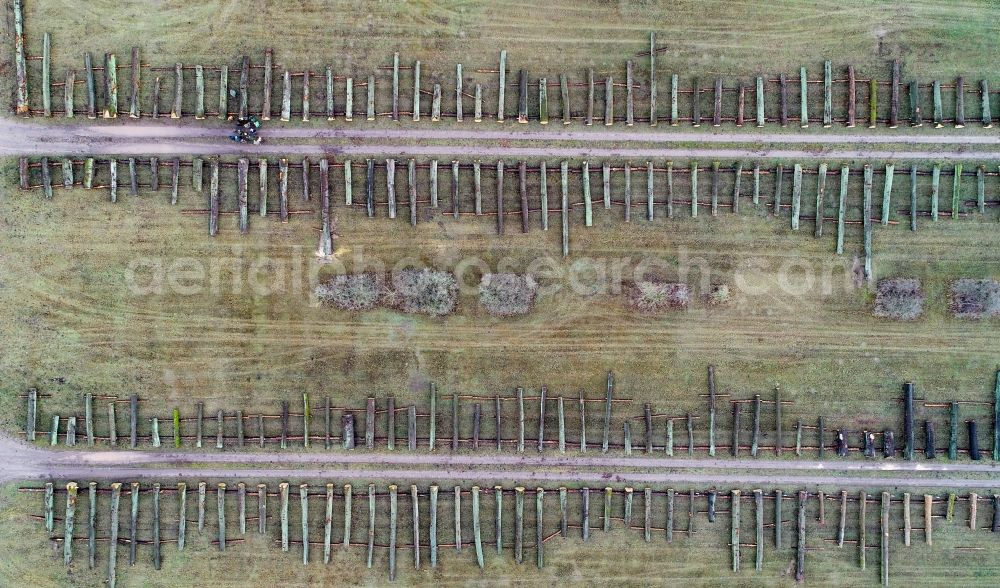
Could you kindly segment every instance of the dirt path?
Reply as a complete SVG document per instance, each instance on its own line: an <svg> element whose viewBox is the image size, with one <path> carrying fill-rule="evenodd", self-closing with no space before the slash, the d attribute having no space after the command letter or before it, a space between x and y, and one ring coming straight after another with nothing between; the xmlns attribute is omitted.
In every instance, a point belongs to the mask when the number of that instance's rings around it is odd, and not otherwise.
<svg viewBox="0 0 1000 588"><path fill-rule="evenodd" d="M591 130L490 129L474 130L457 129L305 128L264 128L265 143L258 146L239 145L226 139L230 126L216 121L195 125L171 123L97 123L86 121L45 124L29 120L0 118L0 155L219 155L230 154L450 156L466 152L485 157L542 157L565 158L593 157L644 158L785 158L808 159L988 160L1000 158L1000 136L990 135L848 134L798 134L739 132L666 132ZM481 142L470 151L469 141ZM295 139L314 141L305 145ZM623 147L630 143L644 146Z"/></svg>
<svg viewBox="0 0 1000 588"><path fill-rule="evenodd" d="M910 487L972 487L994 486L1000 478L1000 465L991 462L978 464L916 461L834 461L757 459L736 461L728 459L621 457L546 454L524 455L456 455L445 453L373 453L369 452L291 453L215 453L209 452L48 450L0 437L0 481L35 479L117 479L185 477L263 479L346 477L423 480L514 479L522 482L538 481L678 483L819 485L823 484Z"/></svg>

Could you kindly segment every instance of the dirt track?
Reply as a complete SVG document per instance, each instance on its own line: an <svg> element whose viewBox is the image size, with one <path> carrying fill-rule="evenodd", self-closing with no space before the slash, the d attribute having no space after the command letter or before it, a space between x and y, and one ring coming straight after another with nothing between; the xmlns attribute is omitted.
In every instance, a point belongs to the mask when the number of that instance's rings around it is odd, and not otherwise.
<svg viewBox="0 0 1000 588"><path fill-rule="evenodd" d="M0 474L0 482L24 479L115 479L191 477L262 479L357 477L371 479L452 480L487 479L491 480L600 482L789 484L794 485L872 485L902 487L975 487L995 485L1000 466L992 462L956 464L947 462L774 460L768 459L743 460L675 458L621 457L546 454L536 455L456 455L445 453L401 453L393 454L362 452L298 453L215 453L209 452L45 450L0 437L0 458L5 464ZM884 475L904 472L905 476Z"/></svg>
<svg viewBox="0 0 1000 588"><path fill-rule="evenodd" d="M615 131L598 129L582 131L525 129L466 129L298 128L263 128L264 144L255 146L235 144L226 138L230 127L215 121L200 124L112 122L60 122L54 125L19 119L0 119L0 155L162 155L287 154L445 156L466 153L489 157L726 158L867 159L930 160L988 160L1000 157L1000 135L842 134L798 134L743 132L738 133ZM643 144L639 147L623 147L623 143ZM469 141L481 141L470 151Z"/></svg>

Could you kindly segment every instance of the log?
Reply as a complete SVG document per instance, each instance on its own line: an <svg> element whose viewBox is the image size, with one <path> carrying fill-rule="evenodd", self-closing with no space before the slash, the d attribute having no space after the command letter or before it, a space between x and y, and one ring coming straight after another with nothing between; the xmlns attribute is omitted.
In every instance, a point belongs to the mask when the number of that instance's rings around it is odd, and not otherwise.
<svg viewBox="0 0 1000 588"><path fill-rule="evenodd" d="M429 489L430 500L429 531L430 557L430 563L432 568L436 568L438 557L437 528L438 496L439 488L437 485L431 485Z"/></svg>
<svg viewBox="0 0 1000 588"><path fill-rule="evenodd" d="M644 541L647 543L651 542L651 519L652 497L652 489L649 487L645 487L644 490Z"/></svg>
<svg viewBox="0 0 1000 588"><path fill-rule="evenodd" d="M375 494L375 484L369 484L368 491L368 511L369 515L368 534L367 567L371 570L372 564L374 547L375 525L375 509L376 505ZM345 533L344 544L344 548L349 547L349 535Z"/></svg>
<svg viewBox="0 0 1000 588"><path fill-rule="evenodd" d="M679 82L679 78L677 74L671 74L671 99L670 122L671 126L677 126L679 119L678 100Z"/></svg>
<svg viewBox="0 0 1000 588"><path fill-rule="evenodd" d="M745 120L746 86L740 81L737 86L737 110L735 123L737 127L743 127Z"/></svg>
<svg viewBox="0 0 1000 588"><path fill-rule="evenodd" d="M687 532L688 538L692 537L695 531L695 514L696 510L695 499L696 493L694 489L689 490L689 515Z"/></svg>
<svg viewBox="0 0 1000 588"><path fill-rule="evenodd" d="M483 552L482 548L479 507L480 503L479 496L479 486L472 486L472 502L473 524L474 541L476 552L477 562L481 570L484 567Z"/></svg>
<svg viewBox="0 0 1000 588"><path fill-rule="evenodd" d="M199 482L197 489L197 519L199 531L203 530L205 525L205 516L206 500L207 486L206 482Z"/></svg>
<svg viewBox="0 0 1000 588"><path fill-rule="evenodd" d="M866 568L866 513L867 493L862 490L859 495L859 537L858 542L859 564L862 570Z"/></svg>
<svg viewBox="0 0 1000 588"><path fill-rule="evenodd" d="M175 78L174 91L174 98L171 110L170 118L175 119L180 118L183 114L182 108L183 106L183 65L180 63L176 63L174 67Z"/></svg>
<svg viewBox="0 0 1000 588"><path fill-rule="evenodd" d="M420 121L420 61L416 60L413 66L413 86L412 109L412 121ZM398 89L398 53L394 55L394 89ZM398 121L398 109L394 106L394 119ZM394 105L396 104L396 99L394 95Z"/></svg>
<svg viewBox="0 0 1000 588"><path fill-rule="evenodd" d="M229 94L228 86L229 76L229 72L228 65L221 65L220 70L219 99L219 109L218 118L221 120L226 120L229 116L228 108ZM158 84L159 77L155 78ZM157 87L156 83L153 87Z"/></svg>
<svg viewBox="0 0 1000 588"><path fill-rule="evenodd" d="M246 484L241 482L237 484L237 504L239 523L240 533L246 535Z"/></svg>
<svg viewBox="0 0 1000 588"><path fill-rule="evenodd" d="M473 163L474 187L474 209L477 216L482 215L482 201L481 178L481 164L478 160ZM453 191L454 196L453 201L453 208L454 218L458 218L459 203L457 193L457 172L454 176ZM457 170L457 161L453 168L453 171Z"/></svg>
<svg viewBox="0 0 1000 588"><path fill-rule="evenodd" d="M755 512L755 571L762 571L764 548L764 541L763 537L764 519L763 499L762 490L756 488L753 492L754 496Z"/></svg>
<svg viewBox="0 0 1000 588"><path fill-rule="evenodd" d="M74 118L75 115L74 96L76 70L68 70L65 78L64 87L64 118ZM988 97L987 100L987 107L988 105Z"/></svg>
<svg viewBox="0 0 1000 588"><path fill-rule="evenodd" d="M760 164L755 162L753 172L753 185L752 202L756 207L759 203L760 193Z"/></svg>
<svg viewBox="0 0 1000 588"><path fill-rule="evenodd" d="M674 446L673 423L673 419L668 419L666 424L667 434L667 440L665 450L666 455L672 457L674 454Z"/></svg>
<svg viewBox="0 0 1000 588"><path fill-rule="evenodd" d="M915 432L913 426L913 403L914 385L910 382L906 382L903 387L904 395L904 426L905 448L905 456L908 461L912 461L914 456L915 446Z"/></svg>
<svg viewBox="0 0 1000 588"><path fill-rule="evenodd" d="M675 492L673 488L668 488L667 493L667 513L666 530L665 528L667 542L671 544L673 539L674 517L674 500Z"/></svg>
<svg viewBox="0 0 1000 588"><path fill-rule="evenodd" d="M969 502L969 528L974 531L977 530L977 517L978 497L977 493L970 493L968 498Z"/></svg>
<svg viewBox="0 0 1000 588"><path fill-rule="evenodd" d="M984 79L980 81L981 111L981 118L984 128L993 128L990 101L990 94L987 80Z"/></svg>
<svg viewBox="0 0 1000 588"><path fill-rule="evenodd" d="M583 395L583 391L581 391L579 399L580 427L580 452L587 452L586 421L586 403Z"/></svg>
<svg viewBox="0 0 1000 588"><path fill-rule="evenodd" d="M73 530L76 519L76 499L77 487L76 482L69 482L66 486L66 515L63 519L63 565L69 565L73 560Z"/></svg>
<svg viewBox="0 0 1000 588"><path fill-rule="evenodd" d="M84 62L87 93L87 117L90 119L96 119L96 87L92 62L91 54L88 52L84 54ZM155 91L158 87L158 83L154 87L154 96L158 96L158 92ZM21 84L18 85L20 90ZM156 114L154 111L154 119Z"/></svg>
<svg viewBox="0 0 1000 588"><path fill-rule="evenodd" d="M711 216L718 216L718 204L720 172L720 163L717 161L713 161L712 166L711 191Z"/></svg>
<svg viewBox="0 0 1000 588"><path fill-rule="evenodd" d="M174 158L171 164L171 204L174 205L178 203L179 177L179 171L180 163L179 158Z"/></svg>
<svg viewBox="0 0 1000 588"><path fill-rule="evenodd" d="M764 106L765 98L763 76L757 76L755 82L756 82L755 87L756 126L759 127L763 127L765 123L765 115Z"/></svg>
<svg viewBox="0 0 1000 588"><path fill-rule="evenodd" d="M924 501L924 530L925 542L928 546L933 544L933 518L932 514L933 496L928 494L923 495Z"/></svg>
<svg viewBox="0 0 1000 588"><path fill-rule="evenodd" d="M434 83L432 90L432 98L431 121L436 122L440 120L441 116L441 87L439 83Z"/></svg>
<svg viewBox="0 0 1000 588"><path fill-rule="evenodd" d="M27 74L27 69L24 45L24 32L23 21L22 0L15 0L13 4L13 9L15 33L15 57L17 88L16 109L16 114L26 116L30 114L30 107L28 101ZM89 61L89 54L86 55Z"/></svg>
<svg viewBox="0 0 1000 588"><path fill-rule="evenodd" d="M515 544L514 548L515 556L515 560L518 564L523 563L523 534L524 498L524 487L515 487Z"/></svg>
<svg viewBox="0 0 1000 588"><path fill-rule="evenodd" d="M45 530L50 534L54 532L54 484L51 482L45 482L44 499Z"/></svg>
<svg viewBox="0 0 1000 588"><path fill-rule="evenodd" d="M118 160L113 158L109 160L109 170L110 176L109 183L110 201L113 203L117 202L118 170ZM51 186L49 180L49 168L47 158L43 158L42 162L43 182L46 187L46 198L51 198Z"/></svg>
<svg viewBox="0 0 1000 588"><path fill-rule="evenodd" d="M856 79L855 70L853 65L848 65L847 73L848 81L848 96L847 113L846 126L849 128L853 128L856 124Z"/></svg>
<svg viewBox="0 0 1000 588"><path fill-rule="evenodd" d="M631 165L629 161L624 164L625 187L624 198L624 218L625 222L630 222L632 202L631 185Z"/></svg>
<svg viewBox="0 0 1000 588"><path fill-rule="evenodd" d="M891 80L890 105L889 128L898 128L899 112L900 88L900 68L899 59L893 61ZM885 579L887 583L887 575Z"/></svg>
<svg viewBox="0 0 1000 588"><path fill-rule="evenodd" d="M289 485L286 481L279 484L280 508L281 538L281 546L283 552L289 552L289 535L288 520L289 498Z"/></svg>
<svg viewBox="0 0 1000 588"><path fill-rule="evenodd" d="M209 226L209 236L216 236L218 233L218 223L221 206L219 187L219 162L218 158L213 158L210 163L210 203Z"/></svg>
<svg viewBox="0 0 1000 588"><path fill-rule="evenodd" d="M800 67L800 124L801 128L807 128L809 125L808 106L807 89L807 73L805 67Z"/></svg>
<svg viewBox="0 0 1000 588"><path fill-rule="evenodd" d="M840 175L840 188L838 204L837 236L836 247L836 254L843 254L845 224L846 206L850 169L847 165L842 165Z"/></svg>
<svg viewBox="0 0 1000 588"><path fill-rule="evenodd" d="M138 396L134 394L130 396L130 414L129 418L130 422L130 449L137 449L138 435L137 427L138 423Z"/></svg>
<svg viewBox="0 0 1000 588"><path fill-rule="evenodd" d="M582 522L581 526L582 532L582 538L585 543L589 540L590 525L589 508L589 503L590 491L588 487L581 488L582 504Z"/></svg>
<svg viewBox="0 0 1000 588"><path fill-rule="evenodd" d="M324 523L324 537L323 558L324 564L328 564L330 559L331 552L333 508L334 496L333 484L328 483L326 486L326 495Z"/></svg>
<svg viewBox="0 0 1000 588"><path fill-rule="evenodd" d="M646 217L648 221L652 221L654 217L654 169L652 161L647 161L647 196Z"/></svg>
<svg viewBox="0 0 1000 588"><path fill-rule="evenodd" d="M185 546L187 521L186 517L187 487L186 483L180 482L177 484L178 504L178 533L177 538L178 546L178 550L183 551Z"/></svg>
<svg viewBox="0 0 1000 588"><path fill-rule="evenodd" d="M544 518L543 514L544 496L544 489L539 486L536 490L536 566L541 570L544 566Z"/></svg>
<svg viewBox="0 0 1000 588"><path fill-rule="evenodd" d="M501 402L499 394L496 394L494 399L496 424L495 423L496 435L496 447L498 452L502 450L502 438L501 417L502 413L501 406Z"/></svg>
<svg viewBox="0 0 1000 588"><path fill-rule="evenodd" d="M814 236L819 239L822 236L826 205L825 194L826 178L828 169L828 164L824 162L819 165L818 171L817 190L815 209L815 223Z"/></svg>
<svg viewBox="0 0 1000 588"><path fill-rule="evenodd" d="M247 118L248 114L248 97L249 77L250 63L249 56L244 55L241 59L241 66L238 97L239 102L238 117L242 119ZM268 68L267 72L271 71Z"/></svg>
<svg viewBox="0 0 1000 588"><path fill-rule="evenodd" d="M436 385L432 381L429 385L430 407L429 411L430 415L429 434L429 450L434 451L436 440L436 433L437 411L436 407L437 393Z"/></svg>
<svg viewBox="0 0 1000 588"><path fill-rule="evenodd" d="M203 66L199 65L195 65L195 72L196 93L195 106L195 118L200 120L205 118L205 106L204 99L205 91Z"/></svg>
<svg viewBox="0 0 1000 588"><path fill-rule="evenodd" d="M249 164L248 158L240 158L238 161L238 196L239 218L239 230L241 234L245 234L249 231L248 220L248 206L247 183Z"/></svg>
<svg viewBox="0 0 1000 588"><path fill-rule="evenodd" d="M217 487L217 504L218 526L218 544L220 551L226 551L226 530L225 507L226 483L219 483Z"/></svg>
<svg viewBox="0 0 1000 588"><path fill-rule="evenodd" d="M162 565L161 548L160 511L161 485L158 483L153 483L153 516L152 537L153 559L153 566L155 570L160 570Z"/></svg>
<svg viewBox="0 0 1000 588"><path fill-rule="evenodd" d="M950 407L950 424L949 447L949 459L953 460L957 459L958 447L957 449L958 439L959 415L958 402L951 402Z"/></svg>
<svg viewBox="0 0 1000 588"><path fill-rule="evenodd" d="M545 408L547 392L547 387L543 385L540 389L539 410L538 442L538 452L540 453L544 450L545 430Z"/></svg>
<svg viewBox="0 0 1000 588"><path fill-rule="evenodd" d="M560 86L560 100L562 108L563 125L567 125L571 124L571 106L569 96L569 90L567 76L564 74L560 74L559 78Z"/></svg>
<svg viewBox="0 0 1000 588"><path fill-rule="evenodd" d="M374 75L369 75L366 86L367 92L367 103L366 118L370 121L375 120L376 115L375 100L375 79Z"/></svg>
<svg viewBox="0 0 1000 588"><path fill-rule="evenodd" d="M118 112L118 95L117 72L116 58L114 53L106 53L104 65L104 90L105 104L103 114L103 118L117 118Z"/></svg>
<svg viewBox="0 0 1000 588"><path fill-rule="evenodd" d="M503 490L502 486L498 485L494 486L495 510L495 544L497 556L502 553L503 546L502 531L503 527L502 523L503 519Z"/></svg>
<svg viewBox="0 0 1000 588"><path fill-rule="evenodd" d="M911 494L907 492L903 494L903 509L904 531L904 545L908 547L911 545L911 533L912 529L910 505L911 501Z"/></svg>
<svg viewBox="0 0 1000 588"><path fill-rule="evenodd" d="M498 101L497 122L504 122L505 110L506 68L507 54L506 50L502 50L501 49L499 59Z"/></svg>
<svg viewBox="0 0 1000 588"><path fill-rule="evenodd" d="M38 398L37 389L32 388L28 390L28 402L26 428L26 439L29 441L36 441L37 414L37 400Z"/></svg>
<svg viewBox="0 0 1000 588"><path fill-rule="evenodd" d="M780 164L776 165L775 178L775 186L773 206L773 212L774 216L779 216L781 211L781 202L784 166Z"/></svg>
<svg viewBox="0 0 1000 588"><path fill-rule="evenodd" d="M774 535L775 545L776 549L782 549L782 529L783 525L782 510L782 505L783 495L782 490L776 489L774 492Z"/></svg>
<svg viewBox="0 0 1000 588"><path fill-rule="evenodd" d="M108 584L109 588L115 588L117 579L116 574L117 554L119 523L118 517L121 489L121 483L115 482L111 484L111 513L109 555L108 566Z"/></svg>
<svg viewBox="0 0 1000 588"><path fill-rule="evenodd" d="M346 411L342 415L341 421L342 427L342 445L343 449L352 450L356 447L354 413Z"/></svg>
<svg viewBox="0 0 1000 588"><path fill-rule="evenodd" d="M731 536L730 540L733 572L739 572L740 568L740 490L735 489L731 491L731 504L730 508L731 520Z"/></svg>
<svg viewBox="0 0 1000 588"><path fill-rule="evenodd" d="M112 448L117 447L117 425L115 403L110 401L108 404L109 440L109 444Z"/></svg>
<svg viewBox="0 0 1000 588"><path fill-rule="evenodd" d="M932 81L933 103L933 121L936 128L943 128L943 109L942 102L941 83L937 80Z"/></svg>
<svg viewBox="0 0 1000 588"><path fill-rule="evenodd" d="M739 214L740 193L741 179L743 172L743 162L737 162L734 177L734 184L732 200L732 210L733 214Z"/></svg>
<svg viewBox="0 0 1000 588"><path fill-rule="evenodd" d="M963 77L959 76L956 81L955 88L955 128L964 128L965 124L965 113L964 104L965 86Z"/></svg>
<svg viewBox="0 0 1000 588"><path fill-rule="evenodd" d="M395 400L393 396L389 396L387 399L386 418L386 435L387 449L391 451L394 450L396 434L395 417Z"/></svg>
<svg viewBox="0 0 1000 588"><path fill-rule="evenodd" d="M560 533L561 537L566 538L568 535L568 504L567 487L559 487L560 519Z"/></svg>
<svg viewBox="0 0 1000 588"><path fill-rule="evenodd" d="M981 459L981 456L978 442L977 425L976 420L970 420L967 423L969 450L968 450L970 458L977 461Z"/></svg>
<svg viewBox="0 0 1000 588"><path fill-rule="evenodd" d="M787 82L785 74L779 74L779 103L780 113L779 120L782 127L787 126L788 122L787 84Z"/></svg>
<svg viewBox="0 0 1000 588"><path fill-rule="evenodd" d="M516 398L518 410L518 428L517 449L518 453L523 453L525 444L524 442L525 436L525 412L523 388L519 387L516 390Z"/></svg>
<svg viewBox="0 0 1000 588"><path fill-rule="evenodd" d="M549 120L548 111L547 86L547 78L543 77L538 80L538 94L539 122L543 125L548 124Z"/></svg>
<svg viewBox="0 0 1000 588"><path fill-rule="evenodd" d="M89 506L88 527L88 548L89 568L94 569L96 565L96 524L97 502L97 482L90 482L88 485Z"/></svg>
<svg viewBox="0 0 1000 588"><path fill-rule="evenodd" d="M713 121L713 126L717 127L721 126L722 114L722 97L723 87L721 78L716 78L714 86L714 98Z"/></svg>
<svg viewBox="0 0 1000 588"><path fill-rule="evenodd" d="M792 230L798 230L799 226L799 219L801 211L802 176L802 169L801 164L796 163L793 168L793 182L792 199L791 226Z"/></svg>
<svg viewBox="0 0 1000 588"><path fill-rule="evenodd" d="M624 494L625 498L624 505L624 518L623 523L626 530L631 529L632 516L632 512L634 489L630 487L624 487Z"/></svg>
<svg viewBox="0 0 1000 588"><path fill-rule="evenodd" d="M645 430L645 437L646 453L649 454L653 452L653 444L652 413L651 404L647 402L643 405Z"/></svg>
<svg viewBox="0 0 1000 588"><path fill-rule="evenodd" d="M265 484L257 484L258 510L258 533L262 535L266 533L267 512L266 507L267 490Z"/></svg>
<svg viewBox="0 0 1000 588"><path fill-rule="evenodd" d="M627 126L634 126L634 101L633 62L629 59L626 63L626 122Z"/></svg>
<svg viewBox="0 0 1000 588"><path fill-rule="evenodd" d="M632 454L631 427L631 423L627 420L623 423L624 439L624 452L627 457Z"/></svg>
<svg viewBox="0 0 1000 588"><path fill-rule="evenodd" d="M174 408L172 414L173 424L174 448L180 448L181 444L180 425L180 413L178 408Z"/></svg>
<svg viewBox="0 0 1000 588"><path fill-rule="evenodd" d="M691 217L694 218L698 216L698 192L697 183L699 170L697 162L692 162L690 168L691 190Z"/></svg>
<svg viewBox="0 0 1000 588"><path fill-rule="evenodd" d="M504 236L504 199L503 195L504 175L504 162L501 158L496 165L496 192L497 228L498 235Z"/></svg>
<svg viewBox="0 0 1000 588"><path fill-rule="evenodd" d="M519 164L519 190L521 209L522 232L525 233L529 232L529 212L526 179L527 173L526 162L522 161Z"/></svg>
<svg viewBox="0 0 1000 588"><path fill-rule="evenodd" d="M480 84L475 84L474 91L474 122L481 122L482 118L482 89Z"/></svg>
<svg viewBox="0 0 1000 588"><path fill-rule="evenodd" d="M390 509L389 542L388 548L389 562L389 580L394 581L396 577L396 554L397 532L397 513L398 507L397 486L391 483L388 488L389 494Z"/></svg>
<svg viewBox="0 0 1000 588"><path fill-rule="evenodd" d="M51 77L50 73L51 67L51 42L49 33L45 32L43 36L42 61L42 94L43 116L48 117L52 117L51 98Z"/></svg>
<svg viewBox="0 0 1000 588"><path fill-rule="evenodd" d="M310 73L307 68L303 73L302 104L302 122L309 122L310 112Z"/></svg>
<svg viewBox="0 0 1000 588"><path fill-rule="evenodd" d="M605 487L604 492L603 526L604 532L610 532L611 528L611 519L612 515L611 510L612 493L613 491L611 487Z"/></svg>
<svg viewBox="0 0 1000 588"><path fill-rule="evenodd" d="M797 541L796 574L796 581L801 583L804 579L804 565L807 546L806 531L806 521L805 510L808 494L804 491L800 490L798 493Z"/></svg>
<svg viewBox="0 0 1000 588"><path fill-rule="evenodd" d="M687 431L688 441L688 455L694 455L694 442L693 425L693 421L692 417L689 412L686 416Z"/></svg>
<svg viewBox="0 0 1000 588"><path fill-rule="evenodd" d="M864 182L863 185L863 206L862 210L863 214L864 240L863 244L864 252L864 276L867 282L871 282L873 278L872 267L872 226L871 217L873 171L871 165L865 165L863 173Z"/></svg>
<svg viewBox="0 0 1000 588"><path fill-rule="evenodd" d="M614 387L614 375L609 370L607 380L606 393L603 425L602 446L602 453L607 453L609 446L609 439L611 415Z"/></svg>
<svg viewBox="0 0 1000 588"><path fill-rule="evenodd" d="M52 424L50 428L50 445L53 446L57 445L58 439L60 419L60 415L53 415L52 420Z"/></svg>
<svg viewBox="0 0 1000 588"><path fill-rule="evenodd" d="M351 484L343 484L344 508L343 547L349 547L350 543L353 507L353 489ZM374 485L370 485L369 489L370 495L370 499L373 498ZM370 505L370 511L373 517L374 510L373 505Z"/></svg>
<svg viewBox="0 0 1000 588"><path fill-rule="evenodd" d="M882 564L878 567L882 577L882 586L889 586L889 511L891 499L888 492L882 492L882 499Z"/></svg>
<svg viewBox="0 0 1000 588"><path fill-rule="evenodd" d="M93 394L89 392L85 394L85 428L88 447L93 447L95 438L94 434L93 419Z"/></svg>
<svg viewBox="0 0 1000 588"><path fill-rule="evenodd" d="M419 511L418 494L416 485L411 485L412 517L413 532L412 541L414 568L420 570L420 534Z"/></svg>
<svg viewBox="0 0 1000 588"><path fill-rule="evenodd" d="M910 81L908 92L910 106L911 126L916 127L922 126L922 110L920 97L919 86L916 80Z"/></svg>
<svg viewBox="0 0 1000 588"><path fill-rule="evenodd" d="M416 420L416 406L411 404L408 409L408 449L411 451L415 451L417 447Z"/></svg>
<svg viewBox="0 0 1000 588"><path fill-rule="evenodd" d="M292 77L287 68L281 78L281 122L288 122L292 117ZM371 81L372 77L367 79Z"/></svg>
<svg viewBox="0 0 1000 588"><path fill-rule="evenodd" d="M562 253L563 257L569 256L569 213L568 190L568 162L564 160L560 163L561 185L561 218L562 240Z"/></svg>
<svg viewBox="0 0 1000 588"><path fill-rule="evenodd" d="M734 457L738 456L740 447L740 434L741 404L737 402L738 403L732 403L732 432L731 453Z"/></svg>
<svg viewBox="0 0 1000 588"><path fill-rule="evenodd" d="M399 53L395 52L393 55L392 74L392 84L391 88L392 92L391 113L391 117L393 121L399 121Z"/></svg>
<svg viewBox="0 0 1000 588"><path fill-rule="evenodd" d="M461 513L461 486L454 486L454 525L455 547L457 552L461 552L462 548L462 536Z"/></svg>
<svg viewBox="0 0 1000 588"><path fill-rule="evenodd" d="M459 394L455 391L452 396L452 452L457 452L459 448L460 434L460 413ZM522 444L522 451L523 449L523 442Z"/></svg>
<svg viewBox="0 0 1000 588"><path fill-rule="evenodd" d="M328 65L325 69L326 77L325 95L327 120L331 121L335 120L334 87L334 76L332 67Z"/></svg>
<svg viewBox="0 0 1000 588"><path fill-rule="evenodd" d="M956 219L961 212L961 187L962 163L955 163L953 170L953 179L952 202L950 213L951 219Z"/></svg>
<svg viewBox="0 0 1000 588"><path fill-rule="evenodd" d="M824 62L824 78L823 82L824 96L823 123L824 128L828 128L832 126L832 62L828 60Z"/></svg>
<svg viewBox="0 0 1000 588"><path fill-rule="evenodd" d="M456 66L455 114L456 122L462 122L464 117L463 106L463 83L462 64L458 63ZM436 560L432 557L432 567L436 567ZM418 104L418 99L415 93L415 104Z"/></svg>
<svg viewBox="0 0 1000 588"><path fill-rule="evenodd" d="M754 458L757 456L759 446L760 430L761 400L760 395L756 394L754 397L753 406L753 422L751 450L751 454Z"/></svg>
<svg viewBox="0 0 1000 588"><path fill-rule="evenodd" d="M939 164L935 163L932 168L932 179L931 202L931 216L933 221L937 221L939 216L939 198L940 176L941 169Z"/></svg>
<svg viewBox="0 0 1000 588"><path fill-rule="evenodd" d="M611 126L614 122L614 86L612 77L608 76L605 80L605 103L604 122L605 126Z"/></svg>
<svg viewBox="0 0 1000 588"><path fill-rule="evenodd" d="M979 165L976 170L977 186L977 209L980 214L985 214L985 177L986 171L984 165Z"/></svg>
<svg viewBox="0 0 1000 588"><path fill-rule="evenodd" d="M354 95L353 84L353 78L347 77L345 84L345 121L349 122L353 120L353 99Z"/></svg>
<svg viewBox="0 0 1000 588"><path fill-rule="evenodd" d="M869 128L876 128L878 120L877 115L877 99L878 95L877 80L873 78L869 80Z"/></svg>

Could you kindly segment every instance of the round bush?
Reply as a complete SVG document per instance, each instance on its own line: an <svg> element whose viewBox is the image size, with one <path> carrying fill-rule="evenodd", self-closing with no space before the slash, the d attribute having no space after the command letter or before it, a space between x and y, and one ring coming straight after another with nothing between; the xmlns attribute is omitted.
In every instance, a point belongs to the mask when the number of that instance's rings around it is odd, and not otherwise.
<svg viewBox="0 0 1000 588"><path fill-rule="evenodd" d="M403 312L441 316L449 314L454 310L457 300L458 284L453 273L425 268L423 269L405 269L393 275L391 291L388 296L389 302Z"/></svg>
<svg viewBox="0 0 1000 588"><path fill-rule="evenodd" d="M690 301L690 290L687 284L651 281L638 281L627 286L626 293L629 305L634 309L645 312L653 312L672 309L686 308Z"/></svg>
<svg viewBox="0 0 1000 588"><path fill-rule="evenodd" d="M974 319L991 318L1000 315L1000 283L993 279L975 279L963 278L952 283L950 308L956 317L961 318Z"/></svg>
<svg viewBox="0 0 1000 588"><path fill-rule="evenodd" d="M344 310L356 311L373 309L379 302L383 293L382 279L374 273L361 273L359 274L336 275L316 287L315 293L320 302L331 305Z"/></svg>
<svg viewBox="0 0 1000 588"><path fill-rule="evenodd" d="M921 314L923 309L924 297L919 279L892 278L880 280L877 285L875 301L873 312L875 316L897 320L913 320Z"/></svg>
<svg viewBox="0 0 1000 588"><path fill-rule="evenodd" d="M483 274L480 285L480 304L493 316L511 316L527 314L532 308L537 294L538 286L532 276L509 273Z"/></svg>

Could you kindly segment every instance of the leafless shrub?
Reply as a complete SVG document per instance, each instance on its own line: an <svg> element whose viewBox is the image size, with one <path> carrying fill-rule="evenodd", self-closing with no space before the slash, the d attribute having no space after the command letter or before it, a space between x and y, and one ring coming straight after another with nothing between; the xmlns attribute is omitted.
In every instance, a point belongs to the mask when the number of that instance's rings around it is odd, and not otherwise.
<svg viewBox="0 0 1000 588"><path fill-rule="evenodd" d="M924 296L920 281L916 279L901 278L881 279L877 286L873 313L875 316L897 320L912 320L918 317L923 311Z"/></svg>
<svg viewBox="0 0 1000 588"><path fill-rule="evenodd" d="M537 294L538 284L531 275L523 275L511 273L488 273L483 275L480 285L480 304L493 316L511 316L527 314L532 308Z"/></svg>
<svg viewBox="0 0 1000 588"><path fill-rule="evenodd" d="M358 311L371 309L378 305L382 297L384 290L381 277L374 273L367 272L358 274L336 275L318 285L314 291L320 302L334 306L343 310Z"/></svg>
<svg viewBox="0 0 1000 588"><path fill-rule="evenodd" d="M950 307L955 316L959 318L975 319L990 318L1000 315L1000 283L993 279L975 279L963 278L952 283Z"/></svg>
<svg viewBox="0 0 1000 588"><path fill-rule="evenodd" d="M629 304L633 309L644 312L653 312L674 309L686 308L690 301L690 290L688 284L654 281L638 281L627 285L626 294Z"/></svg>
<svg viewBox="0 0 1000 588"><path fill-rule="evenodd" d="M457 300L458 285L454 273L425 268L423 269L405 269L393 275L391 289L387 297L389 303L404 312L440 316L447 315L454 310Z"/></svg>

